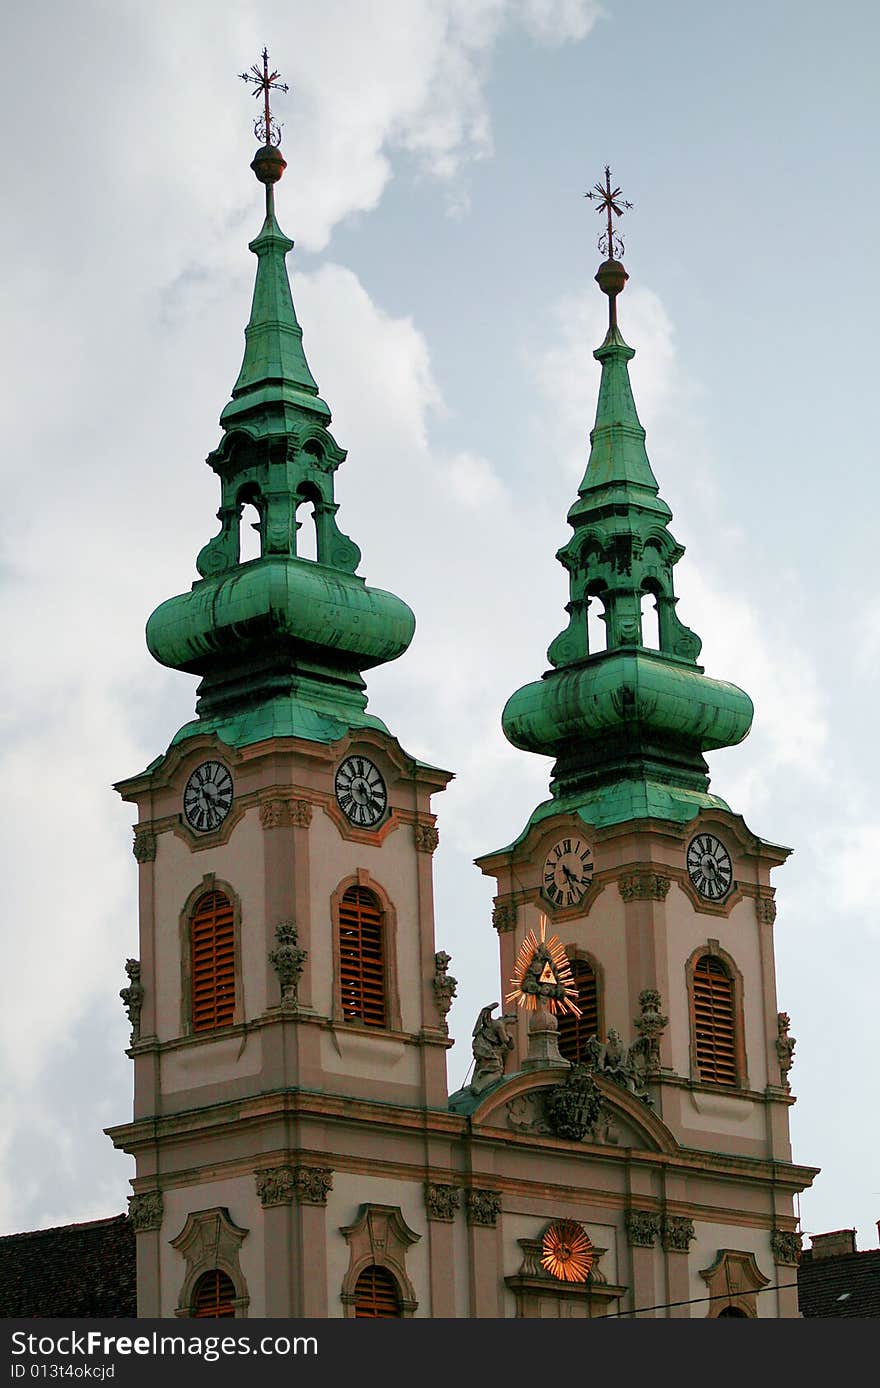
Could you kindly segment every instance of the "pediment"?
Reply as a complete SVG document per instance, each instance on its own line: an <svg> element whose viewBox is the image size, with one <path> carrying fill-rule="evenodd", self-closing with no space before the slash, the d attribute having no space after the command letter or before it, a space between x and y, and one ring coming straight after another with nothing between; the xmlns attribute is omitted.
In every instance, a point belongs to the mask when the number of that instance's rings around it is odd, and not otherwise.
<svg viewBox="0 0 880 1388"><path fill-rule="evenodd" d="M569 1072L556 1069L536 1072L518 1072L487 1091L471 1112L473 1131L493 1129L507 1137L514 1135L556 1143L652 1151L673 1152L678 1146L675 1136L646 1102L607 1079L593 1075L598 1107L595 1117L590 1113L581 1125L585 1130L582 1136L566 1136L553 1117L553 1106L547 1102L552 1092L565 1082ZM576 1133L581 1130L576 1124L571 1131Z"/></svg>

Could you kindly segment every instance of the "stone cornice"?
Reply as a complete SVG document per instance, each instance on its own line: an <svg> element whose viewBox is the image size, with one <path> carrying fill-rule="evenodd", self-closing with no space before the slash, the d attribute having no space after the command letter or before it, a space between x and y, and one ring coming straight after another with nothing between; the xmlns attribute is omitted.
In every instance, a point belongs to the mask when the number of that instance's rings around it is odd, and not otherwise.
<svg viewBox="0 0 880 1388"><path fill-rule="evenodd" d="M282 1023L289 1025L315 1025L336 1031L364 1036L365 1028L355 1023L335 1022L324 1016L303 1008L292 1009L274 1005L261 1014L249 1020L208 1031L182 1035L161 1042L156 1036L143 1037L125 1052L131 1057L154 1052L163 1054L200 1045L210 1045L214 1040L247 1035L257 1029ZM378 1039L397 1041L409 1045L428 1045L450 1050L455 1041L439 1029L423 1028L417 1033L370 1027L367 1034Z"/></svg>

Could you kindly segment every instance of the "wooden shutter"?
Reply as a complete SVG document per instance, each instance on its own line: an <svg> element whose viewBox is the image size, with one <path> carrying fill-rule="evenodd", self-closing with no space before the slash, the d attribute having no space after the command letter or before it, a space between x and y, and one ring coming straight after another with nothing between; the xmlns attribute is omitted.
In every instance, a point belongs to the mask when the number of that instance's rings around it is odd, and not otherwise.
<svg viewBox="0 0 880 1388"><path fill-rule="evenodd" d="M192 1027L195 1032L231 1024L234 1016L235 996L234 918L232 902L222 892L210 892L199 898L190 922L191 953Z"/></svg>
<svg viewBox="0 0 880 1388"><path fill-rule="evenodd" d="M357 886L348 889L343 895L339 910L339 947L341 1006L344 1020L359 1020L369 1026L384 1027L386 1023L384 936L384 914L375 895L367 889Z"/></svg>
<svg viewBox="0 0 880 1388"><path fill-rule="evenodd" d="M714 956L704 955L695 964L693 974L694 1029L697 1065L701 1081L735 1087L737 1083L733 981L723 963Z"/></svg>
<svg viewBox="0 0 880 1388"><path fill-rule="evenodd" d="M588 961L576 958L571 960L571 968L578 992L578 1004L583 1014L579 1019L568 1013L558 1016L558 1039L560 1051L564 1058L573 1063L579 1063L586 1058L586 1043L591 1036L598 1035L599 1025L598 998L598 984L596 974Z"/></svg>
<svg viewBox="0 0 880 1388"><path fill-rule="evenodd" d="M364 1269L358 1277L355 1289L355 1317L372 1318L401 1318L400 1300L396 1280L386 1268L372 1265Z"/></svg>
<svg viewBox="0 0 880 1388"><path fill-rule="evenodd" d="M234 1317L235 1311L232 1303L235 1297L234 1284L226 1273L217 1268L202 1275L199 1279L193 1292L192 1318L205 1318Z"/></svg>

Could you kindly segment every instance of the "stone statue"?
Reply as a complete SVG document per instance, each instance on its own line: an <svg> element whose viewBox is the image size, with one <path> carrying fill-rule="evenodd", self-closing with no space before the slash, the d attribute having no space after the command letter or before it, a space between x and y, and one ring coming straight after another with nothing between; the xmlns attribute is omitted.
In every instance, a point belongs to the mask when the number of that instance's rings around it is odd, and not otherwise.
<svg viewBox="0 0 880 1388"><path fill-rule="evenodd" d="M516 1020L515 1014L493 1018L491 1014L498 1005L494 1003L481 1009L473 1031L473 1052L475 1063L470 1089L473 1094L478 1094L503 1077L507 1054L515 1044L507 1026Z"/></svg>
<svg viewBox="0 0 880 1388"><path fill-rule="evenodd" d="M776 1043L776 1048L781 1074L782 1082L787 1093L791 1088L788 1075L793 1063L793 1056L796 1044L796 1039L789 1035L790 1019L789 1014L780 1011L777 1018L778 1026L778 1035Z"/></svg>
<svg viewBox="0 0 880 1388"><path fill-rule="evenodd" d="M639 995L641 1015L635 1019L634 1025L638 1035L630 1048L629 1061L638 1082L643 1085L646 1080L659 1074L661 1068L660 1049L660 1040L669 1018L661 1012L661 995L656 989L643 989Z"/></svg>
<svg viewBox="0 0 880 1388"><path fill-rule="evenodd" d="M630 1065L627 1050L624 1046L620 1034L612 1027L609 1031L602 1059L601 1072L620 1086L634 1092L636 1087L632 1066Z"/></svg>
<svg viewBox="0 0 880 1388"><path fill-rule="evenodd" d="M294 921L290 920L279 923L275 929L276 946L268 952L268 959L278 978L281 993L280 1002L281 1007L295 1010L298 1006L298 987L309 952L298 946L298 932Z"/></svg>
<svg viewBox="0 0 880 1388"><path fill-rule="evenodd" d="M130 1044L135 1044L140 1038L140 1018L145 989L140 980L140 961L136 959L127 959L125 969L129 979L129 985L120 990L120 997L124 1004L131 1027Z"/></svg>
<svg viewBox="0 0 880 1388"><path fill-rule="evenodd" d="M457 980L448 973L448 968L452 957L446 952L441 950L435 953L435 970L433 985L437 1006L443 1020L444 1028L447 1024L446 1019L457 991Z"/></svg>

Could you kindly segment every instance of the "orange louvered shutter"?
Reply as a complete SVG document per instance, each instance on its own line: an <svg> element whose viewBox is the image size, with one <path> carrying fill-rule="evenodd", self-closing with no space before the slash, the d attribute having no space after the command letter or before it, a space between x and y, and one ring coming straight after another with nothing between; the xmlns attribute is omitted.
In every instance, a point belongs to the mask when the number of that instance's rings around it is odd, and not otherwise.
<svg viewBox="0 0 880 1388"><path fill-rule="evenodd" d="M230 1024L234 1018L235 985L234 916L232 902L222 892L208 892L197 903L190 922L191 950L192 1027L195 1032Z"/></svg>
<svg viewBox="0 0 880 1388"><path fill-rule="evenodd" d="M560 1053L573 1064L586 1060L586 1043L591 1036L598 1034L599 1025L598 1004L598 986L596 974L590 964L585 960L575 958L571 960L571 970L578 990L578 1002L582 1015L579 1019L568 1012L558 1016L558 1038Z"/></svg>
<svg viewBox="0 0 880 1388"><path fill-rule="evenodd" d="M344 1020L359 1020L369 1026L384 1027L386 1023L385 976L383 913L375 895L365 888L351 887L343 895L339 910L339 948L341 1003Z"/></svg>
<svg viewBox="0 0 880 1388"><path fill-rule="evenodd" d="M218 1268L202 1274L197 1283L193 1295L191 1318L207 1318L234 1317L235 1313L233 1303L235 1296L235 1288L229 1276Z"/></svg>
<svg viewBox="0 0 880 1388"><path fill-rule="evenodd" d="M355 1317L372 1318L401 1318L401 1313L399 1293L395 1279L386 1268L372 1265L364 1269L358 1277L355 1290Z"/></svg>
<svg viewBox="0 0 880 1388"><path fill-rule="evenodd" d="M697 1065L701 1081L735 1087L737 1083L733 981L723 963L712 955L704 955L695 964L693 974L694 1029Z"/></svg>

